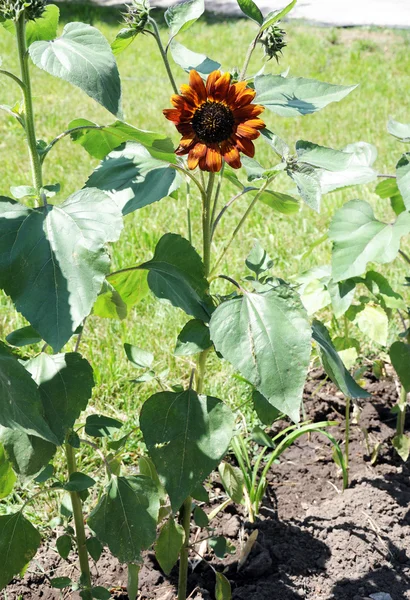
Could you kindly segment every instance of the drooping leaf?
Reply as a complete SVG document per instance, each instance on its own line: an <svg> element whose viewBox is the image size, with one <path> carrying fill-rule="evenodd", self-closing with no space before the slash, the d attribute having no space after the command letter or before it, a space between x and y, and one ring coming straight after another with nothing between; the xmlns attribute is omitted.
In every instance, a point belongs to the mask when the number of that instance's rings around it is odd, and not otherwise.
<svg viewBox="0 0 410 600"><path fill-rule="evenodd" d="M399 378L402 385L408 394L410 391L410 345L399 341L395 341L390 348L389 353L392 364Z"/></svg>
<svg viewBox="0 0 410 600"><path fill-rule="evenodd" d="M118 240L123 225L120 212L112 201L104 192L92 188L82 190L72 195L61 205L31 209L7 198L0 198L0 286L12 298L17 310L23 314L42 338L58 352L90 312L109 269L109 258L105 249L105 243Z"/></svg>
<svg viewBox="0 0 410 600"><path fill-rule="evenodd" d="M135 29L131 27L123 27L117 34L114 41L111 44L111 48L115 56L116 56L126 49L135 39L139 32Z"/></svg>
<svg viewBox="0 0 410 600"><path fill-rule="evenodd" d="M267 253L262 247L258 241L256 241L251 251L247 257L245 262L247 267L252 271L258 276L273 267L273 261Z"/></svg>
<svg viewBox="0 0 410 600"><path fill-rule="evenodd" d="M0 427L0 441L4 446L8 459L12 463L14 471L22 478L26 478L33 477L40 473L53 457L56 451L55 445L39 437L27 434L21 431Z"/></svg>
<svg viewBox="0 0 410 600"><path fill-rule="evenodd" d="M42 341L42 339L32 326L26 326L16 330L6 336L6 340L10 345L18 347L22 347L38 343Z"/></svg>
<svg viewBox="0 0 410 600"><path fill-rule="evenodd" d="M105 279L101 292L98 296L93 308L93 314L101 318L117 319L121 320L125 319L128 313L128 309L127 306L115 288Z"/></svg>
<svg viewBox="0 0 410 600"><path fill-rule="evenodd" d="M209 523L209 519L207 515L204 510L200 507L196 506L194 510L193 517L194 515L194 521L197 526L201 528L205 528L208 527Z"/></svg>
<svg viewBox="0 0 410 600"><path fill-rule="evenodd" d="M270 403L266 399L261 393L253 389L252 398L255 410L261 422L266 425L272 425L273 422L278 419L281 414L281 412Z"/></svg>
<svg viewBox="0 0 410 600"><path fill-rule="evenodd" d="M296 142L296 151L300 161L314 167L331 171L339 171L344 170L349 167L352 159L352 156L348 153L321 146L304 140L300 140Z"/></svg>
<svg viewBox="0 0 410 600"><path fill-rule="evenodd" d="M390 119L387 126L387 129L389 133L398 139L403 142L410 142L410 124L404 124L396 121L392 119Z"/></svg>
<svg viewBox="0 0 410 600"><path fill-rule="evenodd" d="M128 359L131 363L140 368L151 368L154 360L154 357L152 353L132 345L127 343L124 344L124 349Z"/></svg>
<svg viewBox="0 0 410 600"><path fill-rule="evenodd" d="M97 506L92 512L88 520L88 524L100 541L107 545L114 556L122 563L139 562L141 551L148 548L156 539L156 526L159 509L159 499L156 484L149 478L144 476L126 477L119 477L113 476L104 495Z"/></svg>
<svg viewBox="0 0 410 600"><path fill-rule="evenodd" d="M406 435L395 435L392 441L392 445L405 463L407 461L410 454L410 438Z"/></svg>
<svg viewBox="0 0 410 600"><path fill-rule="evenodd" d="M111 274L107 278L108 281L120 296L122 300L129 309L142 300L148 295L149 291L147 280L147 274L145 271L135 270L126 270Z"/></svg>
<svg viewBox="0 0 410 600"><path fill-rule="evenodd" d="M406 209L410 212L410 153L407 153L402 156L397 164L396 168L397 178L397 185L402 196Z"/></svg>
<svg viewBox="0 0 410 600"><path fill-rule="evenodd" d="M264 20L263 16L260 10L253 0L237 0L239 6L241 10L246 16L260 25L262 25Z"/></svg>
<svg viewBox="0 0 410 600"><path fill-rule="evenodd" d="M170 45L170 51L173 59L184 71L188 72L193 69L197 71L204 79L212 72L220 68L221 64L209 58L204 54L197 53L187 48L175 40L173 40Z"/></svg>
<svg viewBox="0 0 410 600"><path fill-rule="evenodd" d="M287 194L271 190L265 190L259 197L259 201L263 203L268 206L275 211L285 215L291 215L299 212L300 206L298 200ZM255 192L250 192L250 195L255 196L258 191L253 191Z"/></svg>
<svg viewBox="0 0 410 600"><path fill-rule="evenodd" d="M4 588L12 579L16 575L29 563L36 553L41 543L41 537L39 533L27 519L20 512L12 514L0 515L0 554L2 563L0 571L0 590Z"/></svg>
<svg viewBox="0 0 410 600"><path fill-rule="evenodd" d="M168 576L178 560L179 556L185 538L184 529L177 523L172 515L162 527L157 540L155 548L155 555L161 568L167 576Z"/></svg>
<svg viewBox="0 0 410 600"><path fill-rule="evenodd" d="M301 164L296 164L292 169L288 169L287 173L295 183L301 197L309 207L318 212L320 211L321 195L321 186L318 171L309 165Z"/></svg>
<svg viewBox="0 0 410 600"><path fill-rule="evenodd" d="M384 346L387 344L388 330L388 317L384 309L380 305L367 304L358 314L355 320L355 322L361 331L372 341Z"/></svg>
<svg viewBox="0 0 410 600"><path fill-rule="evenodd" d="M111 151L117 148L125 142L130 141L137 142L146 148L152 157L154 158L172 163L176 162L173 143L171 139L161 134L138 129L131 125L122 121L116 121L112 124L107 126L100 126L93 122L86 119L75 119L69 124L68 129L85 128L75 131L71 134L71 139L75 142L79 143L90 155L101 160L105 158Z"/></svg>
<svg viewBox="0 0 410 600"><path fill-rule="evenodd" d="M222 303L212 315L210 326L211 337L217 350L249 381L258 389L272 405L290 417L293 421L298 421L303 388L307 374L311 349L311 333L308 318L298 295L288 285L282 285L259 294L246 292L243 296Z"/></svg>
<svg viewBox="0 0 410 600"><path fill-rule="evenodd" d="M42 353L26 363L26 367L38 385L44 409L44 413L50 427L61 444L64 442L66 434L73 426L80 414L86 407L91 395L94 384L93 371L87 360L77 353L57 354L52 356Z"/></svg>
<svg viewBox="0 0 410 600"><path fill-rule="evenodd" d="M241 471L238 467L235 467L228 463L223 462L219 465L218 469L221 480L225 490L228 495L236 504L240 504L243 498L244 477Z"/></svg>
<svg viewBox="0 0 410 600"><path fill-rule="evenodd" d="M410 213L402 213L392 225L383 223L375 218L372 207L366 202L358 200L351 200L335 213L329 229L329 237L334 243L332 255L332 275L335 282L361 275L366 269L367 262L375 262L383 264L390 262L397 256L400 246L401 237L410 232Z"/></svg>
<svg viewBox="0 0 410 600"><path fill-rule="evenodd" d="M85 428L87 435L100 438L103 437L110 437L119 429L123 426L122 422L116 419L102 415L95 414L87 416Z"/></svg>
<svg viewBox="0 0 410 600"><path fill-rule="evenodd" d="M349 373L343 363L338 353L334 347L328 332L324 324L317 320L314 320L312 326L312 337L319 347L320 355L324 369L331 380L335 383L345 396L352 398L366 398L371 397L369 393L358 385Z"/></svg>
<svg viewBox="0 0 410 600"><path fill-rule="evenodd" d="M232 434L233 416L229 408L216 398L199 396L192 389L180 393L163 392L153 395L144 403L140 417L140 426L150 455L155 465L161 481L169 495L173 511L177 511L196 486L201 483L217 465L227 451Z"/></svg>
<svg viewBox="0 0 410 600"><path fill-rule="evenodd" d="M178 33L185 31L194 24L199 17L203 14L205 9L204 0L188 0L170 7L169 7L165 13L165 20L169 28L170 36L171 38L175 37Z"/></svg>
<svg viewBox="0 0 410 600"><path fill-rule="evenodd" d="M175 170L166 162L154 158L144 146L135 142L128 142L110 153L91 175L86 183L86 187L94 187L109 193L124 215L128 214L138 209L158 201L174 192L179 186L181 181Z"/></svg>
<svg viewBox="0 0 410 600"><path fill-rule="evenodd" d="M380 303L388 308L392 308L406 310L406 304L401 295L394 291L386 278L382 275L374 271L367 271L365 279L361 280L371 293L375 295Z"/></svg>
<svg viewBox="0 0 410 600"><path fill-rule="evenodd" d="M255 78L255 87L257 94L255 102L264 106L270 110L281 116L288 117L311 114L323 108L332 102L340 101L358 86L350 86L334 85L312 79L285 77L278 75L260 75Z"/></svg>
<svg viewBox="0 0 410 600"><path fill-rule="evenodd" d="M7 497L12 491L16 481L16 477L13 471L12 466L8 459L6 455L3 447L0 442L0 499Z"/></svg>
<svg viewBox="0 0 410 600"><path fill-rule="evenodd" d="M96 28L83 23L73 22L65 26L61 37L51 41L39 41L32 43L29 49L30 56L35 65L53 76L60 78L78 87L116 116L121 117L121 82L115 59L110 46L106 39Z"/></svg>
<svg viewBox="0 0 410 600"><path fill-rule="evenodd" d="M68 557L71 551L72 547L72 539L70 535L65 534L60 536L56 539L56 544L57 550L59 554L62 558L66 560Z"/></svg>
<svg viewBox="0 0 410 600"><path fill-rule="evenodd" d="M148 283L150 288L157 298L169 300L173 306L179 307L189 315L206 322L209 320L212 309L212 304L208 292L209 285L205 277L203 262L193 246L184 238L176 234L169 233L164 235L159 241L155 249L154 257L149 261L142 264L139 268L149 270Z"/></svg>
<svg viewBox="0 0 410 600"><path fill-rule="evenodd" d="M37 385L23 365L7 351L6 347L0 344L0 425L18 431L40 437L57 445L59 442L43 416L43 405Z"/></svg>
<svg viewBox="0 0 410 600"><path fill-rule="evenodd" d="M201 352L210 348L212 344L210 338L209 327L202 321L198 319L188 321L181 331L178 336L174 354L177 356L190 356Z"/></svg>
<svg viewBox="0 0 410 600"><path fill-rule="evenodd" d="M265 17L261 27L261 31L262 31L281 20L291 11L296 4L296 0L292 0L289 4L282 9L275 10L271 12Z"/></svg>
<svg viewBox="0 0 410 600"><path fill-rule="evenodd" d="M86 539L86 545L88 553L96 563L99 559L100 558L103 551L103 546L99 540L95 537L91 537Z"/></svg>
<svg viewBox="0 0 410 600"><path fill-rule="evenodd" d="M378 194L380 198L385 199L389 197L392 208L396 215L398 215L407 210L404 203L403 198L398 187L396 178L388 178L379 182L375 190L376 194Z"/></svg>
<svg viewBox="0 0 410 600"><path fill-rule="evenodd" d="M216 600L231 600L232 597L231 592L231 586L229 581L221 572L216 572L216 577L215 596Z"/></svg>

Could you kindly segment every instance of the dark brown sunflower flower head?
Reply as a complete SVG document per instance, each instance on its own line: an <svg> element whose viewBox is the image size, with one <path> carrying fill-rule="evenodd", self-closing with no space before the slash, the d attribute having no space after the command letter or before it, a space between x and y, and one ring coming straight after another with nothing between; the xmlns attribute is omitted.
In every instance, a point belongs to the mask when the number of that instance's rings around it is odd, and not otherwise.
<svg viewBox="0 0 410 600"><path fill-rule="evenodd" d="M147 25L150 11L150 5L149 0L133 0L133 2L128 8L128 12L124 14L124 19L128 27L136 31L134 33L141 33Z"/></svg>
<svg viewBox="0 0 410 600"><path fill-rule="evenodd" d="M23 12L24 12L26 20L34 20L41 17L45 9L47 3L46 0L0 0L0 20L10 20L17 21Z"/></svg>
<svg viewBox="0 0 410 600"><path fill-rule="evenodd" d="M224 161L233 168L241 168L240 152L252 158L255 153L254 140L260 136L260 130L266 126L259 116L264 110L263 106L252 104L256 94L244 81L232 83L231 73L212 72L205 83L197 71L191 69L189 83L181 86L181 95L172 95L171 100L174 108L162 111L166 118L174 123L182 137L175 153L180 156L188 155L188 166L191 170L197 167L204 171L219 172Z"/></svg>
<svg viewBox="0 0 410 600"><path fill-rule="evenodd" d="M264 51L265 56L267 56L269 60L275 58L278 63L279 61L279 54L282 54L282 50L286 45L285 37L287 33L275 24L271 26L264 30L259 40L259 42L263 45Z"/></svg>

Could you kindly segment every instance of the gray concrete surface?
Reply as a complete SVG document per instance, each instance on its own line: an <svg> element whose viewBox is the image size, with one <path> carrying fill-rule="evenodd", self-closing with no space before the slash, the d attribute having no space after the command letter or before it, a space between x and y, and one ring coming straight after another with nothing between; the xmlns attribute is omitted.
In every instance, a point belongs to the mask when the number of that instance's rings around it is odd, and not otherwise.
<svg viewBox="0 0 410 600"><path fill-rule="evenodd" d="M294 19L301 19L313 23L331 26L378 26L400 28L410 28L410 0L299 0L296 6L288 17ZM204 0L207 10L228 15L240 15L241 12L235 0ZM287 4L286 0L255 0L264 14L276 9L282 8ZM176 3L180 0L152 0L150 5L165 8ZM94 3L107 6L112 6L124 4L125 0L92 0Z"/></svg>

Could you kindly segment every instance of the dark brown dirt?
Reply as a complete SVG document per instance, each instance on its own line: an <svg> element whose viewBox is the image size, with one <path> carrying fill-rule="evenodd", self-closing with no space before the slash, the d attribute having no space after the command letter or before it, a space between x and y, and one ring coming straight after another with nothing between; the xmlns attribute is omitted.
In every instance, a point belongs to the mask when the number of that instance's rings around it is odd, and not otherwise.
<svg viewBox="0 0 410 600"><path fill-rule="evenodd" d="M272 469L268 495L258 522L253 525L247 522L243 507L230 506L214 520L217 533L230 538L237 551L222 561L217 559L209 549L203 550L209 562L231 581L233 600L372 600L390 600L388 593L392 600L410 600L410 489L409 468L392 450L390 440L394 432L395 420L390 411L397 398L395 383L389 380L377 381L369 376L365 385L372 394L372 400L362 401L359 425L352 425L350 451L351 461L350 468L351 488L341 493L342 483L327 439L317 434L299 439ZM57 576L75 574L75 563L59 560L51 546L39 553L23 580L14 582L7 589L7 600L76 598L75 594L63 594L50 588L43 572ZM314 371L305 392L305 406L307 417L315 420L334 419L343 424L344 400L328 383L319 388L322 374ZM140 576L140 600L175 600L176 570L168 578L160 571L153 552L147 552ZM111 587L113 598L125 600L126 570L105 553L94 568L96 584ZM193 600L214 600L215 575L208 563L200 562L190 576L189 585ZM258 530L258 537L244 566L237 570L242 547L254 528ZM211 483L215 506L221 500L222 492L216 475ZM332 434L339 440L343 441L344 431L343 426L333 428ZM375 447L378 451L374 465L371 460Z"/></svg>

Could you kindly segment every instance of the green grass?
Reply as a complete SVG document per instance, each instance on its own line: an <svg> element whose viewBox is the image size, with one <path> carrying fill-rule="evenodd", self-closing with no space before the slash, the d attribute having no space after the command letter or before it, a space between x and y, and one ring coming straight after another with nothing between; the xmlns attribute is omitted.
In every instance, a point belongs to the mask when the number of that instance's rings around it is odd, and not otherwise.
<svg viewBox="0 0 410 600"><path fill-rule="evenodd" d="M312 116L285 119L267 112L263 115L267 126L292 145L300 138L335 148L360 140L374 143L380 152L376 165L381 172L392 172L403 147L385 132L389 116L405 122L409 120L408 99L410 64L410 32L354 29L345 30L323 29L287 23L288 44L279 68L274 61L266 64L266 72L280 72L290 67L290 75L316 78L333 83L360 85L348 98ZM81 350L95 368L96 386L92 405L93 409L127 420L130 427L136 422L140 406L154 388L148 385L137 387L129 381L135 373L125 359L122 346L125 341L154 352L159 370L169 368L171 383L187 382L194 361L174 358L173 351L176 337L187 318L181 312L148 296L125 321L119 323L92 317L88 320ZM362 198L371 202L380 218L391 219L392 211L374 192L375 185L353 188L324 197L322 212L318 215L304 205L296 216L284 217L272 212L264 205L258 206L241 232L219 271L239 279L245 275L244 259L257 238L275 260L275 275L288 279L301 270L330 262L330 243L321 244L308 259L301 260L304 250L325 233L333 212L351 198ZM141 128L166 132L177 142L174 128L162 117L162 109L170 106L170 86L152 38L140 36L130 49L121 55L118 61L123 83L124 110L127 121ZM82 117L106 124L113 118L79 91L33 67L32 74L38 137L49 141L66 128L71 119ZM150 257L158 239L169 230L186 236L185 200L165 199L126 218L125 230L120 241L112 248L113 268L121 268ZM244 20L203 19L181 38L181 43L221 61L224 69L241 65L247 47L255 31L251 23ZM61 182L61 191L58 202L82 187L97 162L65 138L45 161L44 183ZM0 194L9 195L10 185L31 184L26 145L21 128L2 112L0 116L2 175L0 182ZM232 371L214 357L210 361L207 391L238 407L247 397L247 387L226 375ZM111 42L120 26L118 13L84 9L74 18L65 8L62 21L78 18L93 22ZM0 334L2 338L24 322L5 297L1 297ZM248 204L244 200L239 202L224 220L213 249L215 256ZM0 28L0 51L4 68L18 72L15 48L12 36ZM0 104L12 104L20 99L19 90L6 79L0 79ZM263 141L258 141L256 158L266 167L275 165L275 157ZM200 220L199 199L194 199L194 243L200 249ZM386 270L396 285L402 280L404 271L397 263ZM261 52L257 49L249 72L259 70L261 63ZM174 72L179 84L186 80L186 74L174 65ZM232 189L226 188L223 198L229 200Z"/></svg>

